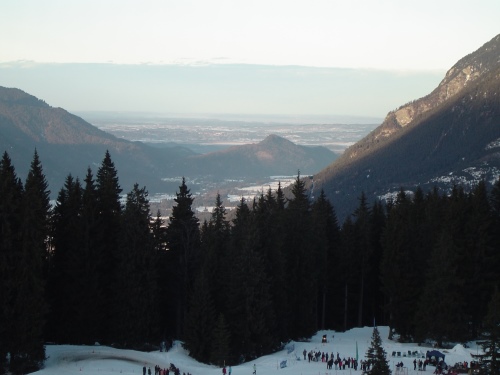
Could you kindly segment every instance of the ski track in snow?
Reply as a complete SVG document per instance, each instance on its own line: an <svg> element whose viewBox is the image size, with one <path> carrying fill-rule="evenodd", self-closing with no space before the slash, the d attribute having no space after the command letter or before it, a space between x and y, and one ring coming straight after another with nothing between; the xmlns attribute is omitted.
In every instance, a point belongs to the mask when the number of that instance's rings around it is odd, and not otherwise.
<svg viewBox="0 0 500 375"><path fill-rule="evenodd" d="M46 345L47 360L44 369L34 373L38 375L57 375L88 374L104 375L125 374L142 374L143 366L150 367L153 374L155 364L167 369L172 363L181 370L181 374L202 375L222 375L221 368L200 363L191 358L179 342L175 342L173 347L167 352L142 352L130 350L121 350L103 346ZM306 342L291 342L287 345L294 345L294 351L290 353L285 349L233 367L231 375L252 374L254 362L257 367L257 375L361 375L361 369L327 370L325 362L309 362L303 359L303 350L339 354L341 358L356 357L356 345L358 349L358 360L362 360L371 344L372 327L353 328L347 332L320 331ZM387 339L389 331L388 327L378 327L391 369L396 373L395 364L402 361L405 367L404 375L432 375L435 368L429 365L425 371L413 371L414 356L403 356L403 353L419 352L421 356L433 348L418 345L414 343L399 343ZM481 352L473 341L468 349L459 344L450 349L439 350L446 355L445 361L448 365L473 360L471 355ZM391 356L393 352L401 352L401 357ZM328 343L322 343L322 336L326 335ZM280 368L281 361L286 361L286 367Z"/></svg>

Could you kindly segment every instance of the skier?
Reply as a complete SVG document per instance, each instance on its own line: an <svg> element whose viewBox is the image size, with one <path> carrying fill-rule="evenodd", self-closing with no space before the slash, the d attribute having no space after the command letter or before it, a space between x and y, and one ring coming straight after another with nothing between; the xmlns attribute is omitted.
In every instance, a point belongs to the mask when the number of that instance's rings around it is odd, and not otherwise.
<svg viewBox="0 0 500 375"><path fill-rule="evenodd" d="M256 375L256 364L254 364L253 367L253 374Z"/></svg>

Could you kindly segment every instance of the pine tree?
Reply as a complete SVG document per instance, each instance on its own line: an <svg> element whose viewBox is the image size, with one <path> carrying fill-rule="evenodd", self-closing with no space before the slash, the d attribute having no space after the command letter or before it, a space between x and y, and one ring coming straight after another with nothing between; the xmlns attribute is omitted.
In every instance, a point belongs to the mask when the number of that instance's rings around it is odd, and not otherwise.
<svg viewBox="0 0 500 375"><path fill-rule="evenodd" d="M0 373L5 373L8 367L6 355L12 350L11 344L11 340L16 333L14 328L10 322L14 314L13 305L17 286L15 283L15 269L16 265L19 261L19 250L22 246L21 239L22 213L22 202L23 188L22 183L16 174L15 169L7 152L4 152L0 165Z"/></svg>
<svg viewBox="0 0 500 375"><path fill-rule="evenodd" d="M492 209L493 212L497 219L500 218L500 177L494 184L490 194L490 201Z"/></svg>
<svg viewBox="0 0 500 375"><path fill-rule="evenodd" d="M470 330L468 340L476 337L483 318L486 314L491 294L497 282L499 262L498 245L493 240L499 227L495 227L485 182L481 181L465 198L466 204L466 220L464 229L465 233L464 238L465 244L463 257L459 263L458 272L464 279L464 287L462 291L462 298L475 303L464 306L468 317Z"/></svg>
<svg viewBox="0 0 500 375"><path fill-rule="evenodd" d="M389 362L386 357L386 353L382 346L382 341L377 327L374 327L373 331L371 344L367 351L366 355L367 361L371 367L370 375L390 375L391 371L389 366Z"/></svg>
<svg viewBox="0 0 500 375"><path fill-rule="evenodd" d="M488 309L488 313L485 318L483 327L484 331L483 335L485 336L484 340L478 342L484 353L478 355L474 355L474 357L478 358L483 365L480 370L481 375L500 375L500 294L498 288L496 288L491 298Z"/></svg>
<svg viewBox="0 0 500 375"><path fill-rule="evenodd" d="M363 315L365 299L365 284L369 284L370 281L367 278L372 265L372 253L373 251L371 245L371 212L368 205L365 193L363 191L359 199L359 205L353 215L355 219L354 223L356 232L356 245L354 249L356 260L356 269L354 271L355 279L358 281L357 324L358 328L363 326Z"/></svg>
<svg viewBox="0 0 500 375"><path fill-rule="evenodd" d="M59 192L53 212L52 219L52 248L51 265L48 289L48 294L51 306L47 333L49 339L58 342L82 344L80 332L82 328L82 322L80 318L80 310L88 301L82 301L82 292L86 288L85 279L84 255L82 245L83 234L82 227L82 191L78 179L74 180L72 176L68 174L63 188Z"/></svg>
<svg viewBox="0 0 500 375"><path fill-rule="evenodd" d="M288 326L292 337L305 337L310 335L318 329L317 306L318 274L314 257L317 249L311 248L312 240L310 203L305 186L305 181L301 179L300 172L291 188L292 196L289 200L285 212L285 230L284 243L287 277L286 291L290 309L294 311Z"/></svg>
<svg viewBox="0 0 500 375"><path fill-rule="evenodd" d="M382 237L386 222L385 210L383 205L380 201L376 201L373 205L371 211L371 246L372 250L371 259L371 265L367 277L368 281L366 284L366 297L365 318L369 317L382 325L386 325L384 305L384 299L380 277L380 268L382 261L383 254Z"/></svg>
<svg viewBox="0 0 500 375"><path fill-rule="evenodd" d="M203 269L197 276L193 293L190 297L190 304L188 312L186 316L184 333L184 347L188 350L191 357L201 362L208 363L210 359L211 348L214 330L216 324L215 311L207 278L206 278Z"/></svg>
<svg viewBox="0 0 500 375"><path fill-rule="evenodd" d="M249 239L254 250L261 258L264 273L270 286L269 291L271 295L270 300L272 304L271 310L275 313L275 321L272 327L273 336L282 341L286 340L289 336L288 331L288 323L290 311L287 294L283 292L286 288L287 283L286 274L286 268L284 252L284 240L285 232L284 213L285 208L284 197L279 184L275 195L270 188L265 196L263 194L254 202L249 223L242 225L253 229Z"/></svg>
<svg viewBox="0 0 500 375"><path fill-rule="evenodd" d="M199 221L196 216L192 208L194 199L183 178L178 192L174 200L176 204L173 208L165 234L169 251L164 258L163 266L168 275L166 282L172 294L170 298L169 305L175 311L176 333L178 337L183 337L184 320L188 304L187 296L192 292L192 283L194 279L194 275L198 268L200 243Z"/></svg>
<svg viewBox="0 0 500 375"><path fill-rule="evenodd" d="M321 329L333 328L334 324L331 319L336 296L335 293L335 273L331 271L335 268L336 256L340 249L340 230L334 208L326 197L325 193L322 189L319 196L312 206L312 228L314 232L314 240L316 244L318 253L315 257L316 261L316 269L319 270L319 294L318 317Z"/></svg>
<svg viewBox="0 0 500 375"><path fill-rule="evenodd" d="M466 334L466 321L463 308L465 301L462 296L463 280L457 274L457 262L456 245L453 235L449 232L445 231L433 250L424 290L420 298L416 316L416 338L419 342L427 338L431 338L437 342L438 346L442 346L443 340L462 340Z"/></svg>
<svg viewBox="0 0 500 375"><path fill-rule="evenodd" d="M164 220L162 219L160 210L158 210L155 218L152 224L151 229L152 232L155 251L160 255L167 249L166 238L166 231L164 225Z"/></svg>
<svg viewBox="0 0 500 375"><path fill-rule="evenodd" d="M492 227L495 228L500 228L500 177L494 184L489 197L493 220ZM497 249L500 245L500 230L494 230L492 234L492 239L493 243L497 244ZM495 285L500 285L500 274L498 272L495 279ZM500 260L495 259L494 264L498 267Z"/></svg>
<svg viewBox="0 0 500 375"><path fill-rule="evenodd" d="M79 331L80 342L92 344L102 339L102 330L101 323L103 320L104 312L100 307L100 301L102 301L104 292L101 283L101 276L99 272L101 265L100 230L99 209L97 197L97 191L92 170L88 168L84 183L82 198L82 241L81 245L82 257L83 262L81 271L84 276L82 280L84 287L81 292L81 296L78 310L81 324Z"/></svg>
<svg viewBox="0 0 500 375"><path fill-rule="evenodd" d="M231 363L228 361L230 354L230 333L224 318L224 314L220 313L213 331L213 338L211 351L210 356L210 363L214 364L220 367L224 366L228 363Z"/></svg>
<svg viewBox="0 0 500 375"><path fill-rule="evenodd" d="M413 229L411 221L412 202L404 190L401 190L388 215L382 238L384 248L381 266L381 278L385 294L388 300L387 305L391 335L394 329L400 336L402 341L408 340L414 333L415 313L421 288L415 277L413 265L417 258L412 249L411 233Z"/></svg>
<svg viewBox="0 0 500 375"><path fill-rule="evenodd" d="M120 232L120 223L122 207L120 201L120 195L122 191L119 185L117 173L114 164L108 151L106 151L105 156L97 172L96 185L96 206L98 214L98 220L96 229L96 250L99 255L97 271L100 277L99 284L101 291L99 294L100 300L96 301L97 307L103 314L103 319L100 320L99 328L101 339L105 342L110 342L112 339L110 331L115 314L119 313L115 308L114 300L115 294L114 288L117 280L116 267L119 261L118 236Z"/></svg>
<svg viewBox="0 0 500 375"><path fill-rule="evenodd" d="M209 221L202 234L202 253L203 263L202 267L208 280L211 290L217 315L225 310L226 304L226 299L224 293L219 292L226 289L228 281L225 276L229 269L227 265L229 239L230 233L229 223L226 219L226 210L222 203L220 194L217 194L214 208Z"/></svg>
<svg viewBox="0 0 500 375"><path fill-rule="evenodd" d="M150 228L151 217L147 191L145 187L140 188L136 182L131 192L127 194L126 202L122 216L121 233L119 242L120 254L117 266L115 290L115 308L119 313L113 318L113 338L121 345L130 347L152 341L155 337L159 316L158 305L156 265L156 254L153 244Z"/></svg>
<svg viewBox="0 0 500 375"><path fill-rule="evenodd" d="M357 232L351 216L348 216L342 225L341 234L341 248L337 255L337 259L334 266L333 272L336 276L336 284L335 293L337 302L334 321L336 322L336 326L340 329L346 330L356 325L356 318L358 310L356 307L357 297L356 262Z"/></svg>
<svg viewBox="0 0 500 375"><path fill-rule="evenodd" d="M256 246L259 242L252 215L243 199L238 206L231 233L230 256L227 263L228 267L227 273L224 277L228 279L225 295L227 300L225 313L232 339L231 349L233 356L231 360L235 361L238 355L245 353L251 356L258 356L270 349L273 345L271 330L275 321L269 290L269 283L265 273L262 254L256 251Z"/></svg>
<svg viewBox="0 0 500 375"><path fill-rule="evenodd" d="M42 365L45 359L45 350L43 336L46 315L44 264L47 257L46 240L49 234L48 225L50 207L48 187L37 152L35 151L32 163L26 181L22 202L21 247L16 250L17 259L13 270L16 292L12 301L12 315L9 324L16 330L10 339L10 368L13 373L24 373L38 370Z"/></svg>

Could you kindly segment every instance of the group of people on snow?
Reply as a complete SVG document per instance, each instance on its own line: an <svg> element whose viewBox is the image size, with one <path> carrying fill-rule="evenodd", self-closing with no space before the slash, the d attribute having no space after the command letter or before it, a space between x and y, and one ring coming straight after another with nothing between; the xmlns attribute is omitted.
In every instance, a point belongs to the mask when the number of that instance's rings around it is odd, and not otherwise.
<svg viewBox="0 0 500 375"><path fill-rule="evenodd" d="M163 368L163 370L160 366L156 365L154 368L154 375L180 375L180 369L175 366L175 365L171 363L169 368ZM151 367L146 368L146 364L143 367L143 375L153 375L152 372ZM192 375L189 373L185 373L184 371L183 375Z"/></svg>
<svg viewBox="0 0 500 375"><path fill-rule="evenodd" d="M353 369L357 370L358 365L358 361L355 359L350 357L346 358L341 358L338 352L335 358L333 351L330 355L328 352L315 351L311 350L308 353L305 348L302 353L305 361L307 355L308 362L314 361L315 362L323 362L327 363L327 369L332 369L335 364L335 370Z"/></svg>

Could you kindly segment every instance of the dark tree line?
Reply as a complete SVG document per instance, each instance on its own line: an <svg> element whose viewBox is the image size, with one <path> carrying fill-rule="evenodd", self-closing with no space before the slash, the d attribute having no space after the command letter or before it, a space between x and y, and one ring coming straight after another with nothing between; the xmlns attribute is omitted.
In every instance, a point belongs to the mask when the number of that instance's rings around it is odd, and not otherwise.
<svg viewBox="0 0 500 375"><path fill-rule="evenodd" d="M35 153L25 184L17 176L9 155L5 152L0 162L0 374L7 371L7 353L10 358L9 369L15 373L26 373L39 369L45 358L43 336L47 307L45 295L46 271L44 267L47 254L46 249L46 242L48 230L49 206L49 195L47 185L37 153Z"/></svg>
<svg viewBox="0 0 500 375"><path fill-rule="evenodd" d="M49 203L49 192L36 151L30 172L24 184L17 177L7 153L2 158L0 170L0 370L21 373L40 367L45 357L44 342L79 344L100 343L136 349L152 349L162 342L180 338L195 359L216 364L235 363L271 352L288 340L308 337L319 329L344 330L358 326L389 325L393 336L403 340L463 341L482 335L492 318L486 319L491 296L500 279L500 181L488 192L483 182L468 194L457 186L449 196L418 190L411 194L402 190L394 200L385 205L377 201L371 204L362 193L357 208L342 224L338 222L334 207L322 192L314 200L308 196L303 179L298 175L287 198L281 187L263 193L250 202L241 199L230 221L219 195L210 219L200 224L193 210L194 199L183 178L170 219L164 224L159 214L152 218L146 188L137 184L123 197L116 170L108 151L95 175L89 168L83 182L69 174L52 208Z"/></svg>

